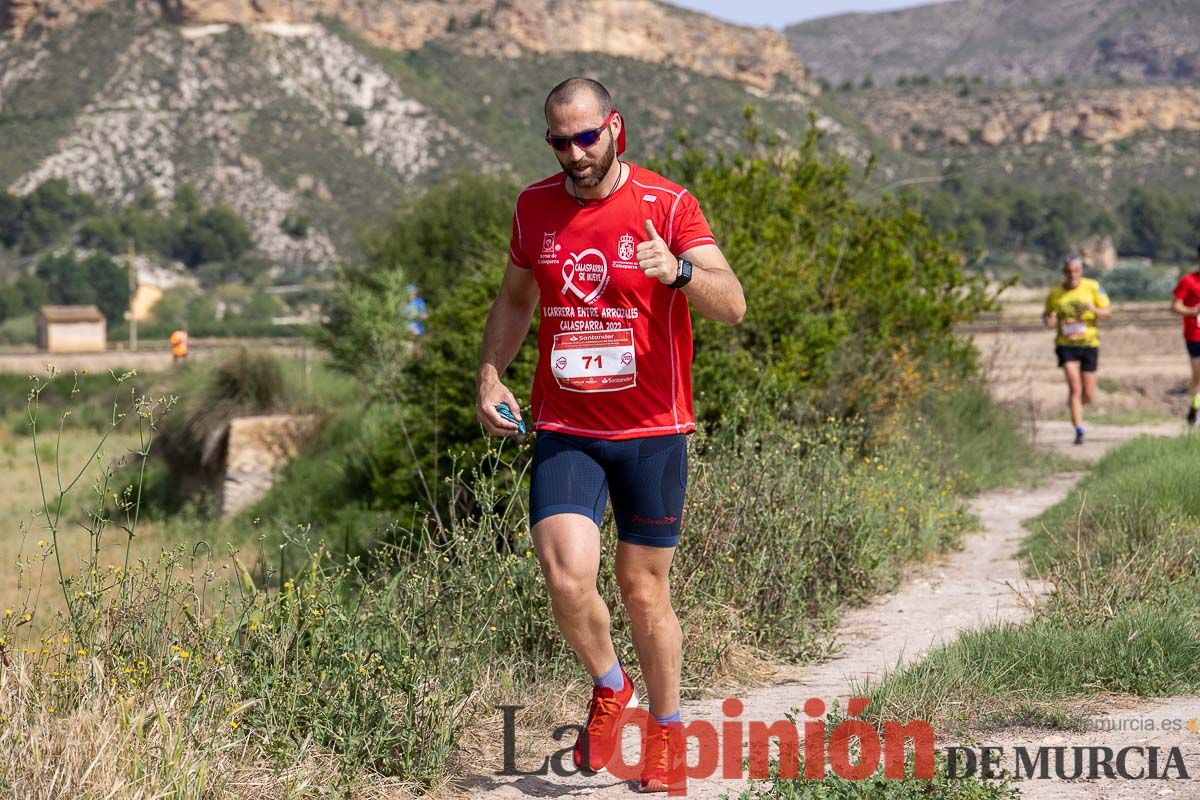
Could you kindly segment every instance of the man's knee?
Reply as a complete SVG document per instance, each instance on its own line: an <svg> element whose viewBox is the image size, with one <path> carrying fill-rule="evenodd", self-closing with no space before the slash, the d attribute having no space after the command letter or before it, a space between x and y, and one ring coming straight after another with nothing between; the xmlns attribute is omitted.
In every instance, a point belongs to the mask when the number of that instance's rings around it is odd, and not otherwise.
<svg viewBox="0 0 1200 800"><path fill-rule="evenodd" d="M594 579L589 575L577 574L568 569L562 568L550 568L544 571L547 588L553 603L561 609L568 610L581 606L587 602L597 591Z"/></svg>
<svg viewBox="0 0 1200 800"><path fill-rule="evenodd" d="M661 614L665 605L669 605L669 593L665 577L659 577L652 574L643 573L635 576L618 577L618 582L623 602L632 620L644 619Z"/></svg>

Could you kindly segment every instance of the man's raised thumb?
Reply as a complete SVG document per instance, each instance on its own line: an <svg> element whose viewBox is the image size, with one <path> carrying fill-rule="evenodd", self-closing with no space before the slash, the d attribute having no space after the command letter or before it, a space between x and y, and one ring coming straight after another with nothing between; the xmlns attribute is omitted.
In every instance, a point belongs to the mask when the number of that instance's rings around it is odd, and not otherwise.
<svg viewBox="0 0 1200 800"><path fill-rule="evenodd" d="M652 240L657 239L661 239L655 228L653 223L650 219L646 219L644 225L645 232L648 238Z"/></svg>

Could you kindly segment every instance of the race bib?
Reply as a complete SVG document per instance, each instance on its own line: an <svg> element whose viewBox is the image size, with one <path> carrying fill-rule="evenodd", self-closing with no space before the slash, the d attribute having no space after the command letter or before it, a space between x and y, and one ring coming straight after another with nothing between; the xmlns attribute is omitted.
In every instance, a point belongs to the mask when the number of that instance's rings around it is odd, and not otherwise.
<svg viewBox="0 0 1200 800"><path fill-rule="evenodd" d="M561 388L572 391L616 391L636 386L636 361L632 328L623 329L555 334L550 357L552 372Z"/></svg>
<svg viewBox="0 0 1200 800"><path fill-rule="evenodd" d="M1087 326L1086 322L1081 321L1065 322L1062 327L1063 335L1067 338L1081 338L1085 336L1087 332Z"/></svg>

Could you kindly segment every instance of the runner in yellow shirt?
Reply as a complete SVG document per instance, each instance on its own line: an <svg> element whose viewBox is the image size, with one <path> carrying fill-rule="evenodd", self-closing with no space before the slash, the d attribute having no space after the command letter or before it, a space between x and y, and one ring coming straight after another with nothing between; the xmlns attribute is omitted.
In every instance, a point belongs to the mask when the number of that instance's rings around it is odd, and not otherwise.
<svg viewBox="0 0 1200 800"><path fill-rule="evenodd" d="M1083 406L1089 403L1095 394L1099 346L1098 320L1110 317L1112 313L1109 298L1097 280L1082 278L1083 262L1079 256L1071 255L1063 261L1064 282L1050 291L1046 301L1043 319L1046 328L1056 327L1057 333L1055 351L1068 385L1071 420L1075 428L1075 445L1084 444Z"/></svg>

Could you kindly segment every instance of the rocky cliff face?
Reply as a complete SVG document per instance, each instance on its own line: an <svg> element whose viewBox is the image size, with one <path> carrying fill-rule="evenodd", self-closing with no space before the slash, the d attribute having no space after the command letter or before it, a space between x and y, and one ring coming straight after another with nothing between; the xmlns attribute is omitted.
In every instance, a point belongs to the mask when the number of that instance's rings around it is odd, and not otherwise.
<svg viewBox="0 0 1200 800"><path fill-rule="evenodd" d="M598 52L676 66L769 90L778 79L785 87L816 91L783 36L775 31L736 26L649 0L594 0L572 4L557 0L282 0L160 0L155 4L140 0L145 14L161 14L178 25L201 26L213 24L308 23L320 17L336 18L374 45L403 50L416 49L435 39L456 40L475 51L516 57L522 52ZM70 25L81 14L118 0L0 0L0 25L19 35L29 27Z"/></svg>
<svg viewBox="0 0 1200 800"><path fill-rule="evenodd" d="M807 84L805 71L781 34L770 30L733 26L709 17L683 12L650 0L593 0L583 3L567 3L556 0L500 0L490 16L490 30L475 33L476 43L507 48L515 55L514 45L535 52L601 52L657 63L665 63L769 90L778 78L784 83L816 90Z"/></svg>
<svg viewBox="0 0 1200 800"><path fill-rule="evenodd" d="M0 31L10 30L19 35L30 25L62 26L71 24L80 16L108 4L112 0L0 0Z"/></svg>
<svg viewBox="0 0 1200 800"><path fill-rule="evenodd" d="M845 104L856 111L872 130L895 147L920 152L937 145L962 146L977 144L995 148L1014 145L1035 145L1050 141L1073 141L1103 145L1123 140L1144 132L1200 132L1200 89L1186 87L1144 87L1058 91L1008 90L978 90L963 98L952 90L909 91L902 94L888 91L858 93L846 96Z"/></svg>
<svg viewBox="0 0 1200 800"><path fill-rule="evenodd" d="M843 15L801 23L785 30L797 54L816 74L837 85L846 79L857 83L870 74L876 83L891 83L902 76L978 76L989 82L1048 82L1058 78L1082 82L1107 81L1118 77L1131 82L1194 83L1200 75L1200 3L1188 0L951 0L884 13Z"/></svg>

